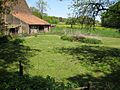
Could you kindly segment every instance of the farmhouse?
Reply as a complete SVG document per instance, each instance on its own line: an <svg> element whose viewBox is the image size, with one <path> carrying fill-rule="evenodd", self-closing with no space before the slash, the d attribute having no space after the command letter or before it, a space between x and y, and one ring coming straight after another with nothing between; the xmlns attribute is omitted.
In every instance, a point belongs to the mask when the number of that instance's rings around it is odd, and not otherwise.
<svg viewBox="0 0 120 90"><path fill-rule="evenodd" d="M9 31L6 33L11 34L16 34L25 33L30 34L37 33L42 31L47 32L49 31L50 24L47 22L33 15L28 6L25 0L18 0L17 5L16 3L13 7L12 13L6 17L7 28L9 28Z"/></svg>

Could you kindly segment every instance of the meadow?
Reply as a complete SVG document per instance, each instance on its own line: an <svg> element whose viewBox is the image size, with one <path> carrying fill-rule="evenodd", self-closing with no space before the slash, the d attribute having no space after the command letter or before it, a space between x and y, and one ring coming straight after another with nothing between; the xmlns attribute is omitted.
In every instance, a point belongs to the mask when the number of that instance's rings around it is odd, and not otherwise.
<svg viewBox="0 0 120 90"><path fill-rule="evenodd" d="M82 29L80 25L74 25L73 28L69 28L72 26L68 25L57 25L56 28L52 28L50 33L55 34L61 35L66 33L70 34L68 33L72 34L70 33L75 34L81 34L94 35L102 37L111 37L120 38L120 35L119 30L114 28L115 29L111 28L107 28L99 26L95 27L95 29L94 30L89 28L90 27L83 28Z"/></svg>
<svg viewBox="0 0 120 90"><path fill-rule="evenodd" d="M53 28L50 32L43 34L42 34L35 36L30 36L25 38L25 40L24 45L28 46L32 49L36 49L40 52L36 52L34 56L30 58L30 63L31 67L29 68L28 73L32 76L40 76L45 77L49 75L49 76L54 77L56 81L67 83L71 83L75 86L77 87L82 86L86 83L90 81L95 82L99 82L93 85L108 87L107 88L106 90L110 90L109 88L116 90L118 90L119 86L118 83L120 83L119 73L120 67L120 35L117 31L117 29L113 29L100 27L97 27L95 31L86 31L88 30L81 31L81 29L72 29L59 26L56 27L58 28ZM66 41L61 39L61 35L65 34L72 34L81 34L90 35L101 40L103 44L89 44L78 42L74 42ZM99 85L96 84L100 83L99 84ZM97 89L100 90L102 89Z"/></svg>

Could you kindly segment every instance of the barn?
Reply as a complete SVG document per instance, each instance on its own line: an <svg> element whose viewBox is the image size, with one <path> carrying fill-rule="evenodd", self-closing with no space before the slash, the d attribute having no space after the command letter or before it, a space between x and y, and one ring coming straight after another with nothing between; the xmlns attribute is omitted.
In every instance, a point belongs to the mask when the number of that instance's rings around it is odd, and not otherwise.
<svg viewBox="0 0 120 90"><path fill-rule="evenodd" d="M13 6L11 14L7 15L6 19L7 27L9 31L6 33L11 34L22 34L20 33L24 34L22 33L32 34L42 32L48 32L50 28L50 24L46 21L44 21L44 20L37 17L33 15L28 6L26 1L24 0L18 0L16 4Z"/></svg>

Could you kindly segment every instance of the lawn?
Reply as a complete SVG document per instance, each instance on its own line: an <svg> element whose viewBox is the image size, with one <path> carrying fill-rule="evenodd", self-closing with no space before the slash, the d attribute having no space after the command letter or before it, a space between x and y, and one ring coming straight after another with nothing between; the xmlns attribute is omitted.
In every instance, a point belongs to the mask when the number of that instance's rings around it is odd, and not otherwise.
<svg viewBox="0 0 120 90"><path fill-rule="evenodd" d="M82 67L78 65L77 66L75 65L76 61L75 62L71 62L72 58L72 56L70 55L65 55L58 52L57 49L64 47L76 47L80 44L75 42L73 43L68 41L64 41L60 39L60 36L54 35L40 35L42 36L35 37L31 37L26 39L26 45L28 45L32 48L41 50L41 52L37 53L37 55L31 58L31 63L34 67L30 70L30 74L33 75L40 75L44 76L49 75L53 77L57 77L55 78L60 79L66 78L73 75L77 74L80 70L84 73L85 72L83 72L85 68Z"/></svg>
<svg viewBox="0 0 120 90"><path fill-rule="evenodd" d="M90 81L99 81L99 80L103 82L110 82L114 83L114 80L117 84L119 82L115 81L118 77L119 76L120 62L120 38L102 37L97 37L102 40L103 44L96 45L80 43L81 42L73 42L61 40L59 35L39 35L36 37L32 36L25 38L25 45L28 46L33 49L37 49L40 51L35 53L37 54L35 56L30 58L30 63L31 67L29 70L29 74L32 76L41 76L45 77L48 75L55 78L57 81L70 82L74 83L81 86L83 82L84 83Z"/></svg>

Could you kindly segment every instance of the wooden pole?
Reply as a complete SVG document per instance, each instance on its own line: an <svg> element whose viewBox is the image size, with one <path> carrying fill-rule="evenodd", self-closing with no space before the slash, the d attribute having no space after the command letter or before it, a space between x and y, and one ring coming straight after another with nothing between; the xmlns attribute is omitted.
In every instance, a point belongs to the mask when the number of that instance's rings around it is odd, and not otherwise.
<svg viewBox="0 0 120 90"><path fill-rule="evenodd" d="M23 75L23 68L22 63L23 62L19 61L19 76L22 77Z"/></svg>

